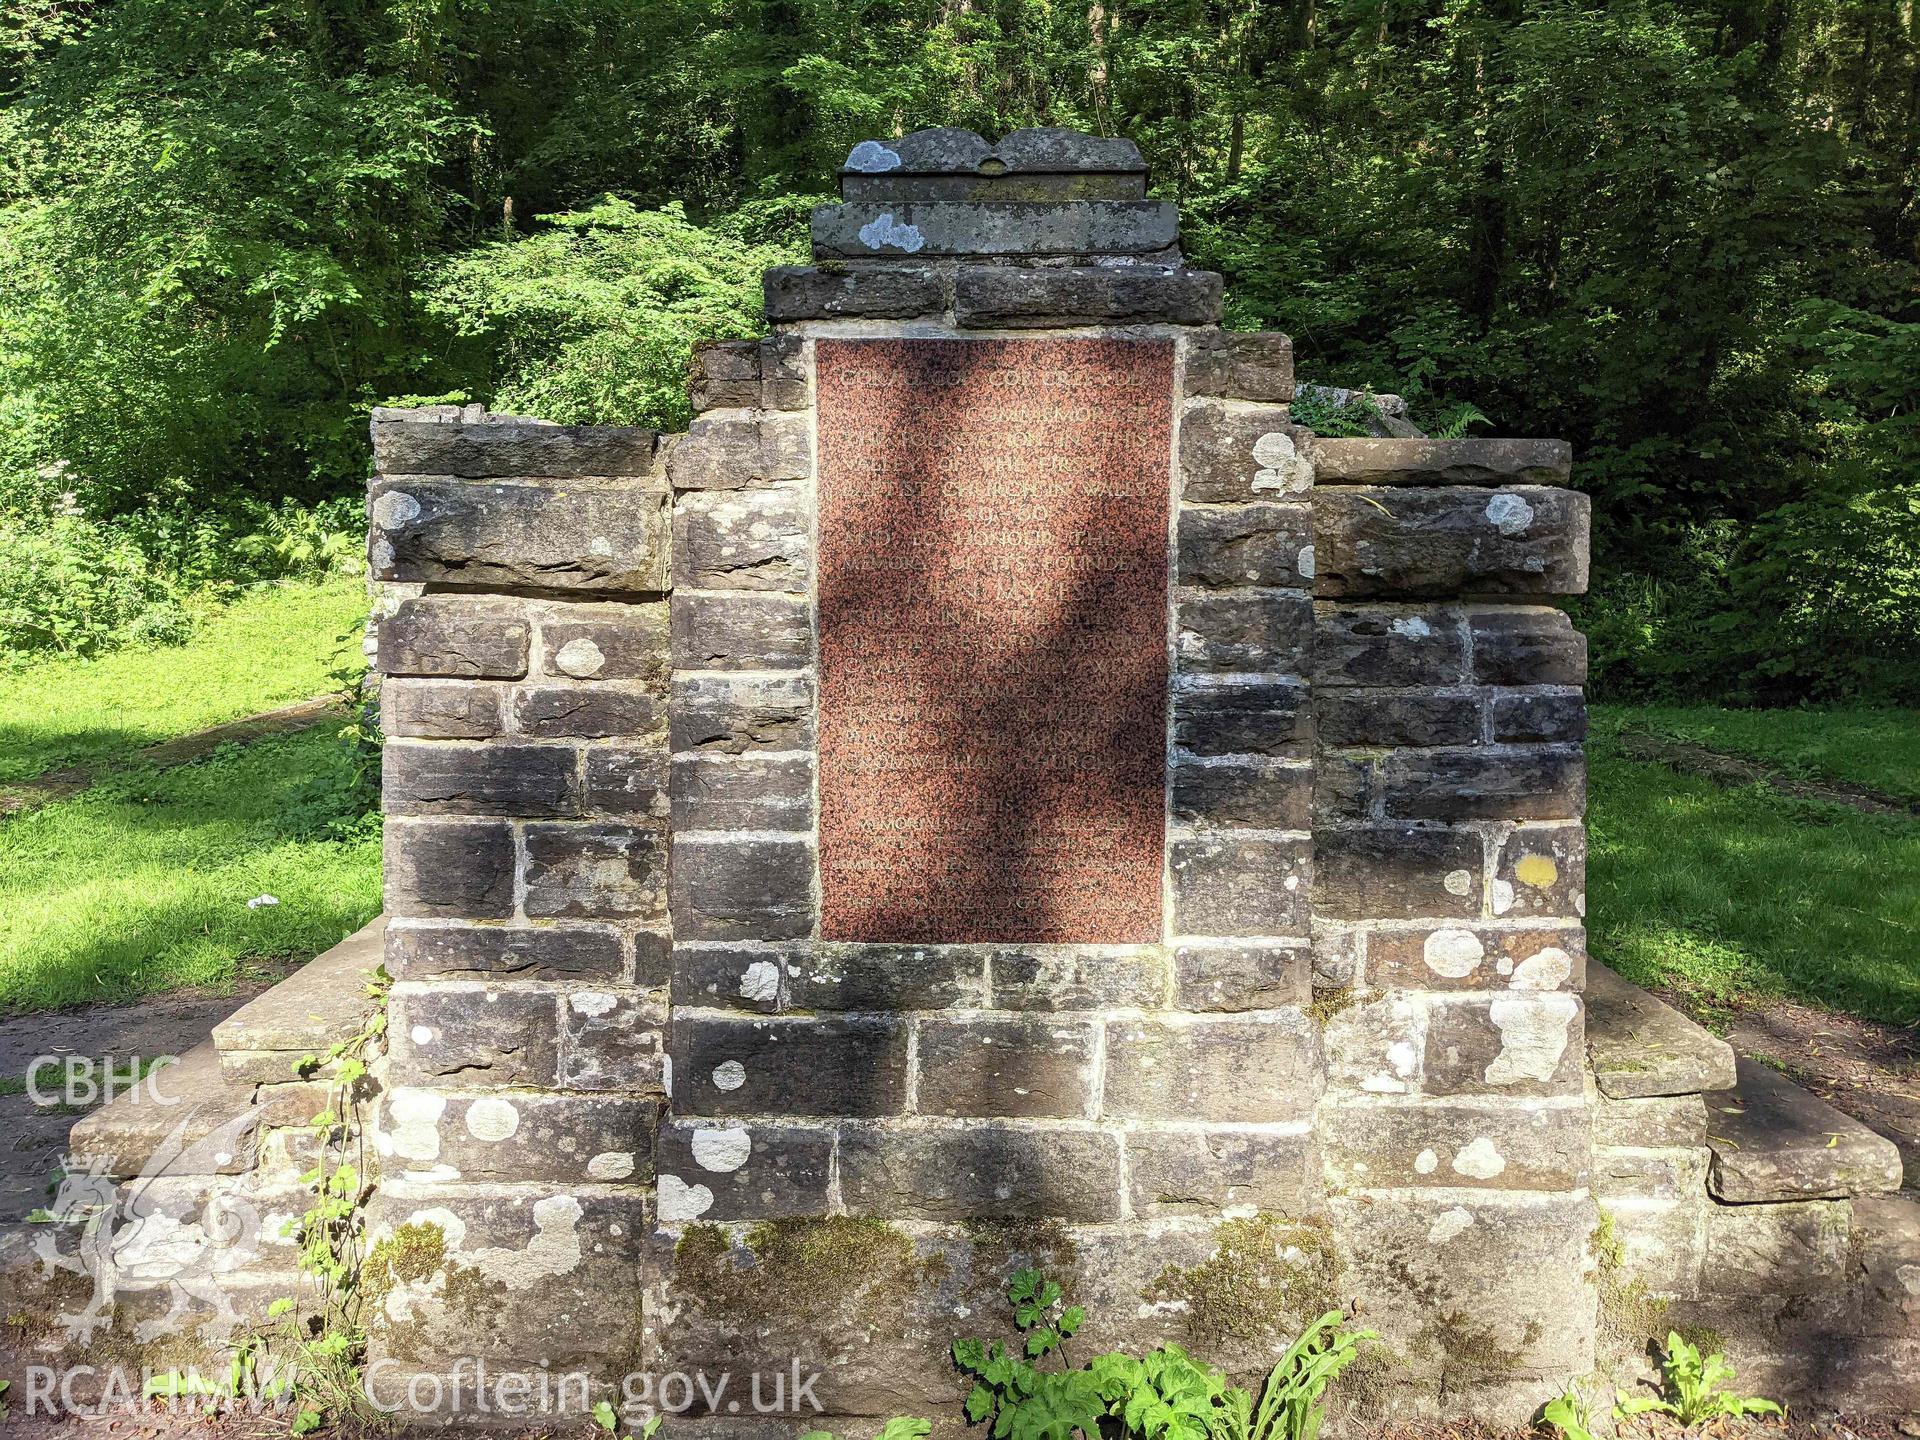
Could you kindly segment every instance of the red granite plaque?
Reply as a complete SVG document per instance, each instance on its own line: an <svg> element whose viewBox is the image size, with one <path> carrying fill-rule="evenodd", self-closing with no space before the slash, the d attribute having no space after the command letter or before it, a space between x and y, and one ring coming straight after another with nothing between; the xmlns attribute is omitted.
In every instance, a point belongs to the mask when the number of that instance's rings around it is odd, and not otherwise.
<svg viewBox="0 0 1920 1440"><path fill-rule="evenodd" d="M1137 943L1161 938L1166 732L1168 549L1173 347L1158 340L873 340L817 342L819 469L819 773L822 936L830 940L925 943L998 942Z"/></svg>

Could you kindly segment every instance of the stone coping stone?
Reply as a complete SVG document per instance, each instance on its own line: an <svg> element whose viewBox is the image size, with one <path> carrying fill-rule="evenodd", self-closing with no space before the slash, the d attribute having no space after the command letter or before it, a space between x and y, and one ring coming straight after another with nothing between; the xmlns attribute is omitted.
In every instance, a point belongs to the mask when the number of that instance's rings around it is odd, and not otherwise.
<svg viewBox="0 0 1920 1440"><path fill-rule="evenodd" d="M101 1175L121 1181L143 1175L152 1164L154 1173L170 1177L244 1174L254 1166L260 1112L254 1106L254 1085L225 1073L212 1041L207 1040L156 1073L151 1085L143 1083L78 1121L70 1131L71 1171L99 1168Z"/></svg>
<svg viewBox="0 0 1920 1440"><path fill-rule="evenodd" d="M1167 250L1178 241L1178 215L1170 202L1144 200L1106 200L1048 203L1021 203L902 199L895 202L865 201L815 207L811 218L814 256L824 259L928 258L946 256L1050 256L1152 254Z"/></svg>
<svg viewBox="0 0 1920 1440"><path fill-rule="evenodd" d="M1896 1145L1759 1062L1741 1056L1735 1092L1718 1098L1709 1115L1709 1188L1716 1198L1729 1203L1773 1202L1890 1193L1900 1189L1903 1165Z"/></svg>
<svg viewBox="0 0 1920 1440"><path fill-rule="evenodd" d="M1592 1069L1600 1091L1616 1100L1728 1090L1737 1083L1733 1048L1657 998L1625 980L1600 963L1591 962L1588 969L1586 1033Z"/></svg>
<svg viewBox="0 0 1920 1440"><path fill-rule="evenodd" d="M1356 437L1314 439L1307 452L1315 467L1319 484L1450 485L1491 486L1513 484L1564 485L1570 475L1572 451L1568 441L1547 439L1433 439Z"/></svg>
<svg viewBox="0 0 1920 1440"><path fill-rule="evenodd" d="M213 1027L213 1043L220 1053L220 1063L231 1076L263 1081L292 1080L292 1065L305 1054L320 1053L354 1030L366 1009L365 978L384 962L386 916L379 916Z"/></svg>
<svg viewBox="0 0 1920 1440"><path fill-rule="evenodd" d="M655 469L656 431L622 426L567 426L510 416L486 416L477 420L440 414L436 406L425 413L384 409L376 412L371 428L376 473L383 475L436 475L471 479L632 477L650 474Z"/></svg>
<svg viewBox="0 0 1920 1440"><path fill-rule="evenodd" d="M1061 127L1032 127L1012 131L995 145L976 132L960 127L934 127L915 131L896 139L860 141L854 145L840 171L840 175L917 175L1117 172L1145 174L1146 167L1136 143L1123 137L1100 137Z"/></svg>

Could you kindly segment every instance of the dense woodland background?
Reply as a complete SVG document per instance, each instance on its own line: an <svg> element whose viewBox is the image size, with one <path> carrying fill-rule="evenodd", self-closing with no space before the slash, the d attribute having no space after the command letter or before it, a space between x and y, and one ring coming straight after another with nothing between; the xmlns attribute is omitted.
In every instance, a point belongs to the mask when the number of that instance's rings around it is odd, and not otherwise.
<svg viewBox="0 0 1920 1440"><path fill-rule="evenodd" d="M554 418L681 425L688 342L756 330L759 270L802 253L805 217L853 140L954 123L991 134L1040 122L1132 135L1182 212L1190 255L1227 274L1231 324L1292 333L1303 378L1401 392L1435 426L1571 438L1596 506L1596 593L1583 604L1602 693L1777 703L1857 699L1920 704L1920 19L1913 0L1238 0L200 0L7 0L0 45L0 659L180 638L211 598L263 579L348 564L359 548L368 407L404 397L477 399Z"/></svg>

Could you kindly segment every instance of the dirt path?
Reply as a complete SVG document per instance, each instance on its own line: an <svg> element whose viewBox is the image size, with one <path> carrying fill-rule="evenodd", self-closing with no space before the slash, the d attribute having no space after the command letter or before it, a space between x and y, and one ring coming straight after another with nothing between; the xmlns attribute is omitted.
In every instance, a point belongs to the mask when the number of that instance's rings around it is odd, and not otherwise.
<svg viewBox="0 0 1920 1440"><path fill-rule="evenodd" d="M1845 806L1864 813L1920 816L1920 803L1843 781L1802 781L1757 761L1639 730L1622 730L1617 741L1621 753L1630 759L1664 764L1676 770L1708 778L1729 787L1762 783L1786 795Z"/></svg>
<svg viewBox="0 0 1920 1440"><path fill-rule="evenodd" d="M143 765L165 768L200 759L226 744L247 745L263 739L300 732L343 713L335 696L317 696L281 708L203 729L98 764L44 772L36 777L0 789L0 819L77 795L89 788L100 774Z"/></svg>

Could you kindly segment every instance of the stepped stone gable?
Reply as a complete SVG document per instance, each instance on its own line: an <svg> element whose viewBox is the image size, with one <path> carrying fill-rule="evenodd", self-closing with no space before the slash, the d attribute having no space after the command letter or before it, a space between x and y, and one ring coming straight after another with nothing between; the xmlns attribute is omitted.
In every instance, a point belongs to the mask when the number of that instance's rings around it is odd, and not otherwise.
<svg viewBox="0 0 1920 1440"><path fill-rule="evenodd" d="M471 1419L472 1372L591 1375L576 1411L637 1373L817 1370L826 1428L860 1434L891 1413L958 1415L950 1340L992 1326L1011 1270L1040 1264L1086 1305L1091 1346L1180 1343L1252 1380L1322 1310L1348 1306L1384 1337L1345 1400L1361 1420L1416 1415L1521 1423L1574 1376L1631 1385L1669 1322L1717 1333L1749 1389L1803 1401L1920 1409L1920 1220L1890 1145L1779 1078L1737 1069L1727 1047L1588 957L1585 930L1585 641L1554 602L1586 586L1588 509L1559 441L1320 437L1295 423L1288 337L1220 330L1220 277L1189 269L1132 143L1059 131L933 131L856 145L815 225L816 263L767 273L768 338L697 346L688 432L559 426L458 407L376 412L370 513L386 792L386 918L224 1024L194 1069L221 1118L181 1197L230 1192L297 1214L306 1082L290 1066L350 1026L373 951L394 975L377 1109L371 1376L383 1402L433 1397L447 1420ZM116 1102L76 1130L77 1155L151 1151L154 1119ZM287 1288L284 1243L220 1282L242 1310ZM724 1413L700 1434L762 1434Z"/></svg>

